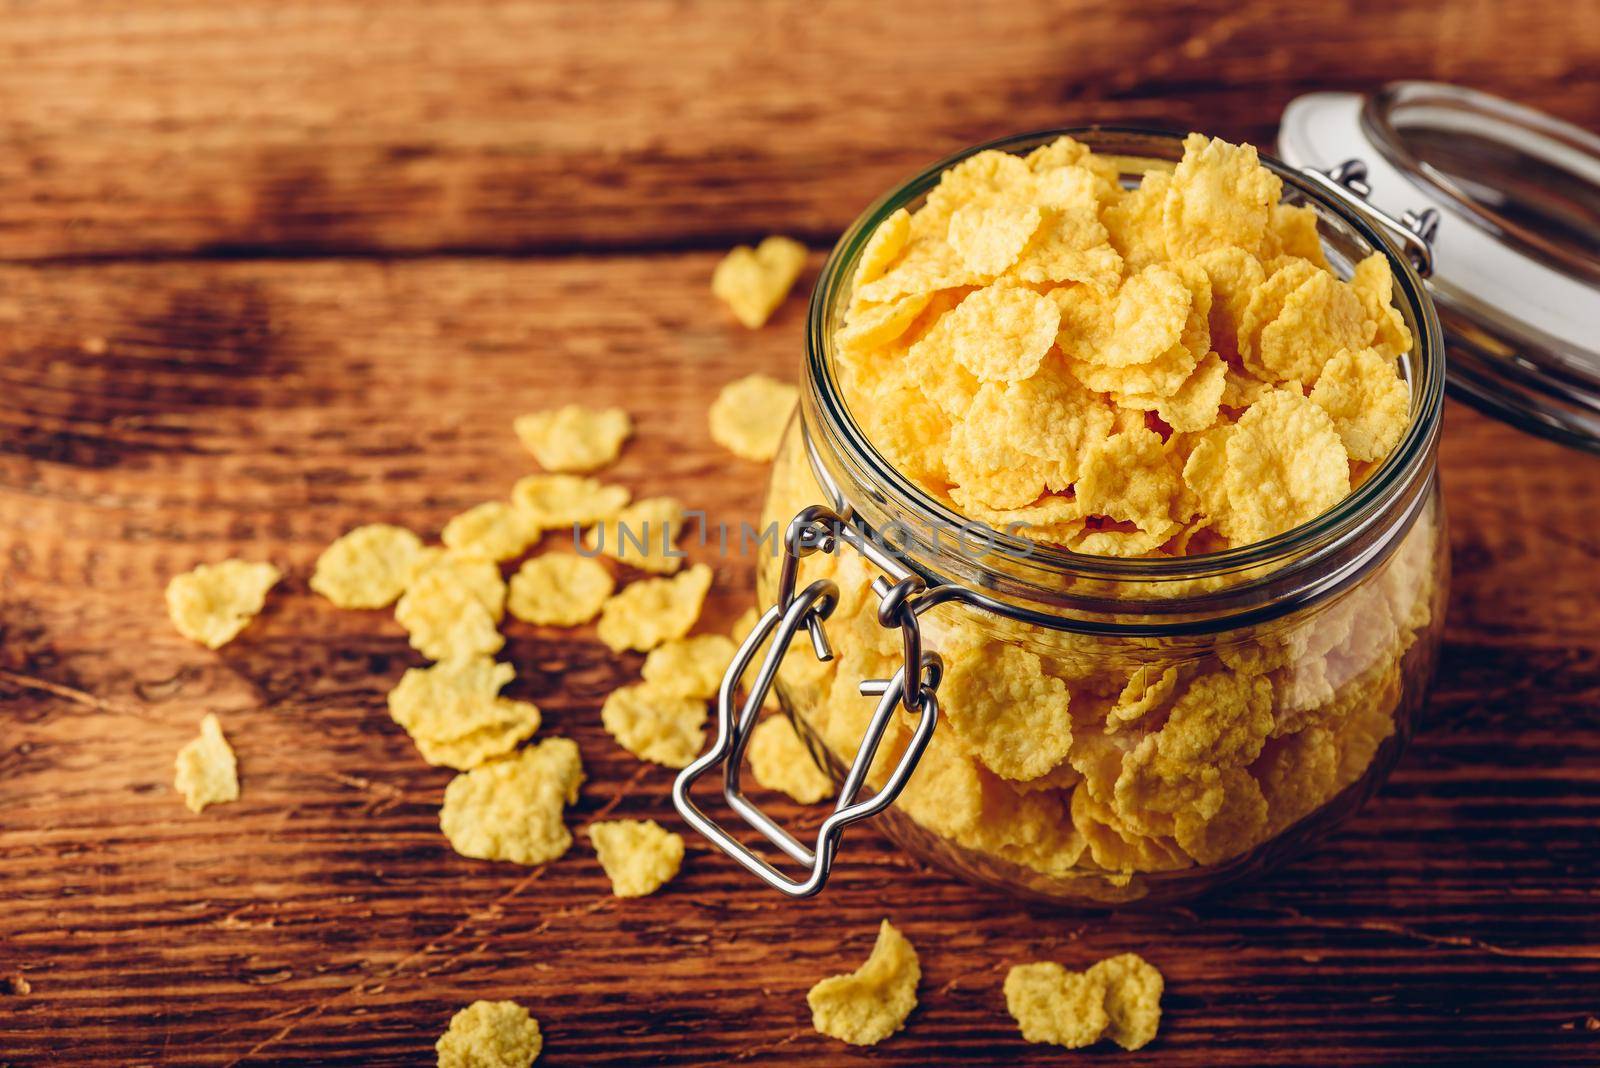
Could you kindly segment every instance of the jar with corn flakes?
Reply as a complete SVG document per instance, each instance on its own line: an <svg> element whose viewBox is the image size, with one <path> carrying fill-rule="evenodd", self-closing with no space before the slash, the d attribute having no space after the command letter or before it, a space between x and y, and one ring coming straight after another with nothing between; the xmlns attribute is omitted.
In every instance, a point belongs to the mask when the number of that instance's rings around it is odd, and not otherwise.
<svg viewBox="0 0 1600 1068"><path fill-rule="evenodd" d="M870 818L906 850L969 881L1052 902L1103 905L1187 899L1266 868L1304 848L1357 809L1392 769L1430 684L1440 636L1449 565L1436 463L1445 373L1440 329L1417 269L1428 265L1424 229L1361 210L1330 181L1248 153L1195 176L1174 165L1233 147L1142 131L1089 128L1023 136L975 147L931 168L880 199L841 238L812 296L801 404L774 463L763 523L776 523L780 548L758 565L759 619L723 682L717 744L680 777L674 798L689 821L753 873L796 897L820 890L848 825ZM744 795L739 771L750 729L772 694L841 791L814 844L795 839ZM709 818L689 794L695 779L720 764L732 810L802 869L793 876ZM1211 248L1228 226L1248 233L1249 256ZM1057 408L1005 404L1028 391L1076 398ZM908 294L879 282L910 261L921 275ZM943 246L919 251L918 217L934 217ZM1143 236L1167 226L1166 250L1193 243L1170 261ZM953 356L917 344L946 331ZM1182 305L1170 324L1152 310L1169 298ZM1007 182L1028 182L1028 200L1007 197ZM1088 198L1088 215L1051 207ZM886 379L876 369L920 352Z"/></svg>

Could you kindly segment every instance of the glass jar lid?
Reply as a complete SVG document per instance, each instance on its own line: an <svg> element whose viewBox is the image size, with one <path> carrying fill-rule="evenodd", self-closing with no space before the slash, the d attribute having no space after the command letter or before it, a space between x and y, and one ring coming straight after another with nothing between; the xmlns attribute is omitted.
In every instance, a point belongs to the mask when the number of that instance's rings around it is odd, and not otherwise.
<svg viewBox="0 0 1600 1068"><path fill-rule="evenodd" d="M1449 345L1448 381L1453 394L1519 427L1586 450L1600 451L1600 232L1600 137L1538 111L1463 87L1424 82L1396 82L1369 96L1351 93L1310 93L1289 103L1279 133L1279 155L1291 165L1343 174L1342 182L1363 194L1371 206L1392 217L1438 216L1437 229L1431 232L1432 272L1427 282Z"/></svg>

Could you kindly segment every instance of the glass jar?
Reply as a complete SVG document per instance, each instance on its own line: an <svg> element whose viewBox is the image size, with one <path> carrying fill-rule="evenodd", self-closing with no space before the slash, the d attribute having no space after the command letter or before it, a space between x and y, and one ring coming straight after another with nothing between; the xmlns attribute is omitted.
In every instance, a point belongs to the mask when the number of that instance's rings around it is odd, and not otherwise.
<svg viewBox="0 0 1600 1068"><path fill-rule="evenodd" d="M1029 897L1079 904L1159 903L1189 898L1281 862L1351 815L1387 776L1406 741L1435 669L1449 565L1436 466L1444 371L1439 324L1409 257L1330 184L1262 157L1284 182L1284 200L1312 205L1328 261L1342 276L1373 250L1390 259L1397 303L1415 340L1401 364L1411 387L1411 424L1399 446L1346 500L1309 523L1257 544L1184 558L1126 559L1081 555L973 524L892 467L870 441L871 413L851 411L835 370L834 345L865 239L897 208L916 208L949 165L985 148L1024 153L1065 133L1119 162L1126 183L1183 153L1178 136L1097 128L1051 131L978 146L934 166L880 200L849 228L826 265L811 302L802 403L775 461L762 524L786 530L785 551L761 557L757 581L763 621L723 687L719 745L686 772L675 797L687 817L753 871L793 895L817 892L845 825L868 816L908 851L967 880ZM744 740L771 682L783 709L844 790L814 849L802 846L753 806L737 787ZM784 878L687 804L688 785L720 758L729 760L725 792L739 814L812 872L807 881ZM1031 732L965 682L987 673L1021 689L1066 688L1071 730ZM741 707L732 698L764 638L773 644ZM787 641L808 628L814 643Z"/></svg>

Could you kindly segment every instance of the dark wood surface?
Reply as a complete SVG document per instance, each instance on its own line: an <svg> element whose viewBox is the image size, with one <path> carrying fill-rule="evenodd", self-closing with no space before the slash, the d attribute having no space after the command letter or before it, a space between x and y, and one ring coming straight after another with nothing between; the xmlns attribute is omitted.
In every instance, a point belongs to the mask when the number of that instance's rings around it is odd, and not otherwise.
<svg viewBox="0 0 1600 1068"><path fill-rule="evenodd" d="M1600 35L1580 4L1320 5L1190 3L955 6L633 3L611 5L66 3L0 6L0 284L0 1064L424 1064L452 1011L476 997L519 999L543 1022L549 1064L654 1063L1578 1064L1600 1059L1600 463L1451 406L1442 453L1456 574L1441 676L1414 745L1371 807L1303 860L1250 886L1190 908L1084 916L1023 906L924 869L869 832L858 833L822 899L786 904L691 837L684 873L657 897L617 902L586 845L538 870L474 862L451 853L435 822L447 771L427 768L383 711L386 691L415 658L388 613L338 612L305 587L319 549L352 523L384 519L431 532L459 508L500 494L532 466L509 432L515 412L569 399L626 405L640 433L611 475L641 493L668 492L731 522L748 517L765 474L710 443L703 412L722 381L756 369L793 377L804 311L797 297L760 333L737 327L705 291L718 252L732 237L791 231L821 247L897 175L977 137L1065 121L1159 119L1264 140L1294 93L1416 75L1467 81L1600 125ZM591 777L571 821L667 815L669 771L635 762L601 731L598 704L640 661L609 654L590 634L510 624L517 693L544 707L549 731L578 739ZM1169 980L1161 1037L1142 1054L1026 1047L1005 1012L999 987L1010 964L1049 957L1077 967L1126 949L1147 955ZM812 981L857 964L887 914L922 951L923 995L906 1031L866 1054L815 1036L803 999ZM160 591L171 573L234 553L277 561L290 573L259 621L217 654L182 640L166 621ZM240 757L241 800L191 817L171 788L172 759L205 711L218 711ZM749 561L690 550L717 568L707 626L723 626L749 601Z"/></svg>

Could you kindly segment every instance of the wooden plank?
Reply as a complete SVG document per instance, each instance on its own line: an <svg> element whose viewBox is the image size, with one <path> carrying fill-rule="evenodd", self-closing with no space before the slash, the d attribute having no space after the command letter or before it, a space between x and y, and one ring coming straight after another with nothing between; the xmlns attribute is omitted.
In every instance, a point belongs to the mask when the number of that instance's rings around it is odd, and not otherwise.
<svg viewBox="0 0 1600 1068"><path fill-rule="evenodd" d="M423 1064L451 1012L476 997L516 997L543 1020L549 1065L665 1063L908 1064L1023 1060L1131 1065L1578 1063L1599 1060L1600 894L1593 832L1600 815L1600 603L1593 579L1600 519L1600 459L1577 455L1452 407L1442 455L1457 572L1443 674L1418 739L1375 805L1305 859L1240 891L1191 907L1093 916L1023 906L924 869L868 830L852 836L835 882L819 901L783 903L692 837L684 874L657 898L616 902L585 845L542 870L473 862L451 854L435 823L446 772L426 767L384 713L384 694L414 657L388 614L339 612L308 592L305 578L320 547L352 522L385 518L432 532L455 509L501 493L530 466L508 431L512 412L568 399L624 404L638 416L639 436L612 474L638 492L671 492L730 521L748 514L764 472L714 448L702 414L720 382L753 369L792 375L800 351L801 300L756 334L735 326L704 292L712 253L534 261L183 263L0 269L0 886L0 1059L10 1063ZM639 657L611 657L589 634L509 626L518 693L543 705L550 730L579 740L590 775L574 824L612 815L667 818L669 773L620 752L597 723L602 695L637 672ZM1133 948L1157 962L1169 980L1162 1037L1142 1054L1050 1051L1021 1044L999 994L1007 965L1044 957L1079 965ZM813 1034L803 996L814 979L855 965L886 914L923 950L922 1005L905 1032L867 1055ZM246 634L217 654L183 641L165 621L160 592L170 573L232 553L279 560L290 576ZM242 799L191 817L170 787L172 756L207 709L219 712L241 758ZM724 625L749 596L749 561L691 549L718 569L708 626Z"/></svg>
<svg viewBox="0 0 1600 1068"><path fill-rule="evenodd" d="M0 259L257 252L612 249L721 244L778 230L826 244L883 189L942 155L979 140L1031 128L1100 122L1187 125L1270 144L1284 104L1308 89L1367 89L1394 78L1431 78L1485 87L1589 126L1600 122L1600 42L1584 5L1559 0L1443 5L1430 0L1293 5L1225 0L1075 0L1062 4L730 2L689 5L669 0L620 0L602 5L401 0L66 1L41 6L13 0L0 11Z"/></svg>

